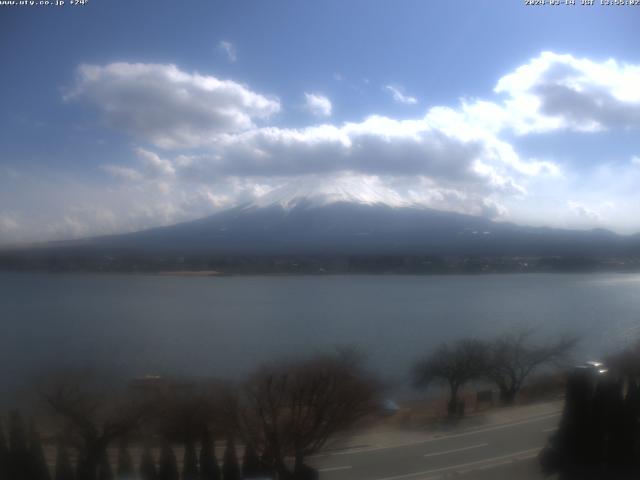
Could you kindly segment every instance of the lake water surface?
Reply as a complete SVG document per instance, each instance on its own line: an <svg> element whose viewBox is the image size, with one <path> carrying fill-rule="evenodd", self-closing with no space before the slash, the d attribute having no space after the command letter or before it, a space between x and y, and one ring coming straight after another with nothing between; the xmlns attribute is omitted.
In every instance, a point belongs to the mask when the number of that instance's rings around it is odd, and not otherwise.
<svg viewBox="0 0 640 480"><path fill-rule="evenodd" d="M569 332L583 336L579 356L593 357L634 339L640 332L640 275L615 274L517 274L466 276L250 276L197 278L131 275L0 273L0 375L5 386L24 378L37 369L78 362L112 365L134 375L146 373L167 373L235 377L251 369L257 362L346 345L356 345L368 354L369 364L385 376L405 379L413 361L442 342L465 336L489 337L523 325L535 327L542 338Z"/></svg>

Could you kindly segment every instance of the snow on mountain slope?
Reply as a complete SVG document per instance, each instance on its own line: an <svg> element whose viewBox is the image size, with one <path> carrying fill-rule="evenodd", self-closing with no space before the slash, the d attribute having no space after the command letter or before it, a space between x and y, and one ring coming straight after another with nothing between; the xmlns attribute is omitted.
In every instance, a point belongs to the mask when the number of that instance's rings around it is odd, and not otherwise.
<svg viewBox="0 0 640 480"><path fill-rule="evenodd" d="M395 191L381 184L374 178L366 178L345 176L340 177L329 183L325 182L319 182L315 179L303 179L275 189L263 195L248 205L248 207L264 208L274 206L279 206L288 210L302 205L310 207L320 207L335 203L351 203L367 205L382 204L393 207L406 207L418 205L405 199Z"/></svg>

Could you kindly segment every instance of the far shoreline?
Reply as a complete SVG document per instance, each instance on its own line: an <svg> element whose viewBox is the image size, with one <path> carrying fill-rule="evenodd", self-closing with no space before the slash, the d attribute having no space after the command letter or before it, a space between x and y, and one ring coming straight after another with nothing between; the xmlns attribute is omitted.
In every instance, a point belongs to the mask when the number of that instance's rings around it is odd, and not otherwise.
<svg viewBox="0 0 640 480"><path fill-rule="evenodd" d="M640 274L640 270L599 270L531 270L525 271L521 270L505 271L452 271L430 272L385 271L369 272L362 271L348 272L312 272L308 271L292 272L252 272L248 271L238 272L223 272L215 270L189 270L141 271L131 270L127 271L109 270L61 270L39 269L0 269L0 274L37 274L60 275L137 276L143 277L190 278L217 278L240 277L324 277L355 276L398 277L453 277L457 276L470 277L482 277L516 275L520 276L551 275L627 275L631 276Z"/></svg>
<svg viewBox="0 0 640 480"><path fill-rule="evenodd" d="M181 270L177 271L165 270L167 271L148 272L149 275L162 276L189 277L211 277L230 276L230 274L214 270ZM130 272L133 273L138 273L136 272Z"/></svg>

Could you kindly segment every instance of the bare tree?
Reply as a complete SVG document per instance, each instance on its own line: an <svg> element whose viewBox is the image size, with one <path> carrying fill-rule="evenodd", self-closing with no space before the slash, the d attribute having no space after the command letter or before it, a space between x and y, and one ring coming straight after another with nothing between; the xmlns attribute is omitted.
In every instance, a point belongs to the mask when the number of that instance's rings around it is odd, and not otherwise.
<svg viewBox="0 0 640 480"><path fill-rule="evenodd" d="M513 403L517 394L530 374L539 367L559 362L565 358L578 341L574 337L564 337L553 342L537 345L531 342L532 330L523 330L517 333L503 336L489 344L486 368L486 376L497 385L500 393L500 400L507 405Z"/></svg>
<svg viewBox="0 0 640 480"><path fill-rule="evenodd" d="M304 470L304 459L322 448L331 437L339 431L346 429L359 419L372 411L377 384L364 371L355 355L343 352L332 355L322 355L303 361L267 366L258 369L239 392L235 410L238 427L245 441L261 452L270 469L285 477L290 475L284 459L295 457L294 473Z"/></svg>
<svg viewBox="0 0 640 480"><path fill-rule="evenodd" d="M40 395L56 417L63 423L64 430L69 434L71 443L77 448L79 453L77 471L79 480L96 480L98 468L107 448L112 442L125 436L139 427L151 417L153 410L149 404L132 398L107 384L103 378L88 370L51 375L39 387Z"/></svg>
<svg viewBox="0 0 640 480"><path fill-rule="evenodd" d="M425 388L435 381L443 382L449 386L450 394L447 410L450 417L456 416L459 412L459 404L458 396L460 388L472 379L480 378L485 371L487 356L487 347L484 342L473 339L463 339L451 345L444 344L427 357L417 363L414 367L414 380L416 385Z"/></svg>
<svg viewBox="0 0 640 480"><path fill-rule="evenodd" d="M188 443L192 443L199 440L205 428L210 427L213 422L217 424L220 416L220 392L216 386L192 382L183 387L157 393L152 397L159 414L155 423L155 429L163 437L171 441L176 441Z"/></svg>

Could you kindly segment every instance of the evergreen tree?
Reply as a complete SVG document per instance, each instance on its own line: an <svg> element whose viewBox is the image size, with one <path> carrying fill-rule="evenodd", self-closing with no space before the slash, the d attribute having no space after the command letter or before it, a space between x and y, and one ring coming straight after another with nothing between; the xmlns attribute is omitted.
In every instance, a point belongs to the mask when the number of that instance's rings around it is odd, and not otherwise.
<svg viewBox="0 0 640 480"><path fill-rule="evenodd" d="M74 480L74 475L72 466L66 448L61 444L58 445L56 463L54 476L54 480Z"/></svg>
<svg viewBox="0 0 640 480"><path fill-rule="evenodd" d="M160 456L158 476L158 480L179 480L179 473L178 473L176 457L170 444L165 441L162 447Z"/></svg>
<svg viewBox="0 0 640 480"><path fill-rule="evenodd" d="M26 439L25 431L21 417L17 411L10 412L9 425L9 448L8 477L12 480L28 480L30 476L30 457Z"/></svg>
<svg viewBox="0 0 640 480"><path fill-rule="evenodd" d="M117 476L118 480L128 480L134 478L134 468L132 459L127 448L126 443L122 441L119 446L118 452L117 469Z"/></svg>
<svg viewBox="0 0 640 480"><path fill-rule="evenodd" d="M107 445L97 445L92 445L91 448L86 447L80 450L79 453L76 468L76 480L112 480L114 476L107 452Z"/></svg>
<svg viewBox="0 0 640 480"><path fill-rule="evenodd" d="M212 437L206 428L202 435L202 439L200 455L200 480L221 480L221 473L216 456L214 443Z"/></svg>
<svg viewBox="0 0 640 480"><path fill-rule="evenodd" d="M105 449L102 454L98 468L98 472L97 479L100 480L114 480L113 470L112 469L107 451Z"/></svg>
<svg viewBox="0 0 640 480"><path fill-rule="evenodd" d="M46 461L40 437L35 426L35 422L32 420L30 424L29 439L29 450L30 462L31 480L50 480L51 478L49 470Z"/></svg>
<svg viewBox="0 0 640 480"><path fill-rule="evenodd" d="M91 474L89 471L86 459L86 454L84 449L79 449L75 467L75 478L78 480L84 480L92 478ZM92 477L95 478L95 475Z"/></svg>
<svg viewBox="0 0 640 480"><path fill-rule="evenodd" d="M195 447L193 441L190 439L188 439L185 444L185 448L183 460L182 480L198 480L198 467L197 463L198 461Z"/></svg>
<svg viewBox="0 0 640 480"><path fill-rule="evenodd" d="M97 453L88 451L87 447L79 450L76 465L76 473L75 475L77 480L97 480L100 463L102 457L97 455Z"/></svg>
<svg viewBox="0 0 640 480"><path fill-rule="evenodd" d="M158 477L155 460L152 452L149 446L146 445L143 452L140 465L140 474L141 480L157 480Z"/></svg>
<svg viewBox="0 0 640 480"><path fill-rule="evenodd" d="M268 477L274 475L274 461L272 456L268 452L264 452L260 457L260 461L261 471L262 475Z"/></svg>
<svg viewBox="0 0 640 480"><path fill-rule="evenodd" d="M0 421L0 479L4 479L8 478L8 472L9 452L6 441L5 437L4 432L2 421Z"/></svg>
<svg viewBox="0 0 640 480"><path fill-rule="evenodd" d="M258 478L262 476L263 472L260 459L253 445L250 443L246 445L243 458L242 468L242 472L243 478L247 479L254 478Z"/></svg>
<svg viewBox="0 0 640 480"><path fill-rule="evenodd" d="M241 480L240 468L238 462L234 441L231 436L227 441L226 448L224 454L222 471L224 480Z"/></svg>

